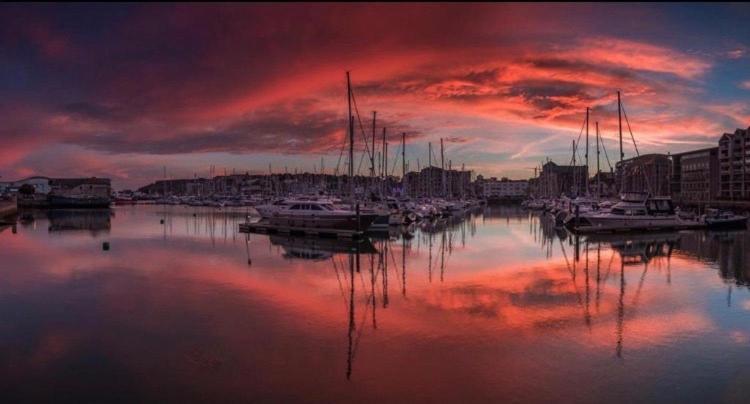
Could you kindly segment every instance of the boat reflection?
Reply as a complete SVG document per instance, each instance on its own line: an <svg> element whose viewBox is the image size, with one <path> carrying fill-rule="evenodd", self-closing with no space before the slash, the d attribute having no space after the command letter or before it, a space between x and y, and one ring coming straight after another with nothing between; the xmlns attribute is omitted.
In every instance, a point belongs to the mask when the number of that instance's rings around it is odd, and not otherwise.
<svg viewBox="0 0 750 404"><path fill-rule="evenodd" d="M587 243L604 243L609 247L619 253L624 266L646 264L653 259L660 257L671 257L673 251L680 241L681 235L675 231L670 233L656 233L625 235L617 234L595 235L590 235L585 238Z"/></svg>
<svg viewBox="0 0 750 404"><path fill-rule="evenodd" d="M269 235L271 245L281 246L284 251L283 257L290 259L321 260L331 259L336 254L351 253L353 250L360 254L374 254L378 253L371 241L367 238L359 240L310 237L287 235Z"/></svg>

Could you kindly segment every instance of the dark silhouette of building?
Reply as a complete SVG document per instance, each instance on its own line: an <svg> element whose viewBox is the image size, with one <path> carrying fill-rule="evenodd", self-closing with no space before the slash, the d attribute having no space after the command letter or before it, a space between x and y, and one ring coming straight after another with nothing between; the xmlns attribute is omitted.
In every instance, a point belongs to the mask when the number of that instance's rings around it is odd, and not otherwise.
<svg viewBox="0 0 750 404"><path fill-rule="evenodd" d="M616 181L619 185L620 193L629 192L646 192L654 196L670 196L671 189L672 162L668 155L660 154L647 154L617 162L615 170Z"/></svg>
<svg viewBox="0 0 750 404"><path fill-rule="evenodd" d="M720 188L719 173L719 147L711 147L672 155L672 169L671 192L674 201L689 203L708 203L718 197Z"/></svg>
<svg viewBox="0 0 750 404"><path fill-rule="evenodd" d="M720 198L727 200L750 200L750 163L750 128L747 129L736 129L734 133L727 133L723 134L719 141L720 187Z"/></svg>
<svg viewBox="0 0 750 404"><path fill-rule="evenodd" d="M534 187L530 190L533 195L537 197L558 197L563 194L570 196L582 195L586 193L587 173L587 167L584 165L576 165L562 166L550 161L542 166L541 172L537 180L529 185Z"/></svg>

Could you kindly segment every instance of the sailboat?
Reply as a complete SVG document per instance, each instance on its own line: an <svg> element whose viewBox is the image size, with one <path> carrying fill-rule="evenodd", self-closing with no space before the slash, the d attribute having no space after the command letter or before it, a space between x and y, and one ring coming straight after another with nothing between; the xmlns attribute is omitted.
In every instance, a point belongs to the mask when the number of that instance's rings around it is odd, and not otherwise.
<svg viewBox="0 0 750 404"><path fill-rule="evenodd" d="M616 232L655 230L674 230L701 227L700 221L684 219L678 215L670 197L666 196L653 196L647 192L623 192L620 197L620 201L612 206L609 211L595 211L586 212L576 206L567 221L572 230L578 233ZM619 90L617 94L620 143L620 157L622 162L624 155L622 148L622 104Z"/></svg>

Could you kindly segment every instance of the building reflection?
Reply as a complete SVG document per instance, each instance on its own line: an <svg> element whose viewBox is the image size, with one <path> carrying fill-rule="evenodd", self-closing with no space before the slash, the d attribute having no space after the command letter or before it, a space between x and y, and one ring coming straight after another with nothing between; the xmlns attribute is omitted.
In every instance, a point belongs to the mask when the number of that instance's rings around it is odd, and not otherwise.
<svg viewBox="0 0 750 404"><path fill-rule="evenodd" d="M683 253L699 260L718 264L719 274L725 281L734 283L738 286L750 287L750 268L748 264L750 260L750 232L742 230L728 231L688 232L681 235L679 246L679 250Z"/></svg>
<svg viewBox="0 0 750 404"><path fill-rule="evenodd" d="M48 229L50 233L60 232L85 231L95 236L101 234L105 234L109 232L111 227L111 218L115 213L109 209L52 209L43 212L50 223Z"/></svg>

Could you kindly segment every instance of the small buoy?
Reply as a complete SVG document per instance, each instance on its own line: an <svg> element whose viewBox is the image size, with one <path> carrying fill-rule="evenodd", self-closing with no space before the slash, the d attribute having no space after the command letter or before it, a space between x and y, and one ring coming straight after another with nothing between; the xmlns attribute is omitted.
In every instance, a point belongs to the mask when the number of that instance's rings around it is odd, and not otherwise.
<svg viewBox="0 0 750 404"><path fill-rule="evenodd" d="M251 259L248 259L248 266L251 266L252 264L252 263Z"/></svg>
<svg viewBox="0 0 750 404"><path fill-rule="evenodd" d="M110 243L108 242L103 242L102 247L103 250L105 251L109 251L110 247Z"/></svg>
<svg viewBox="0 0 750 404"><path fill-rule="evenodd" d="M164 224L164 219L160 219L160 224Z"/></svg>

